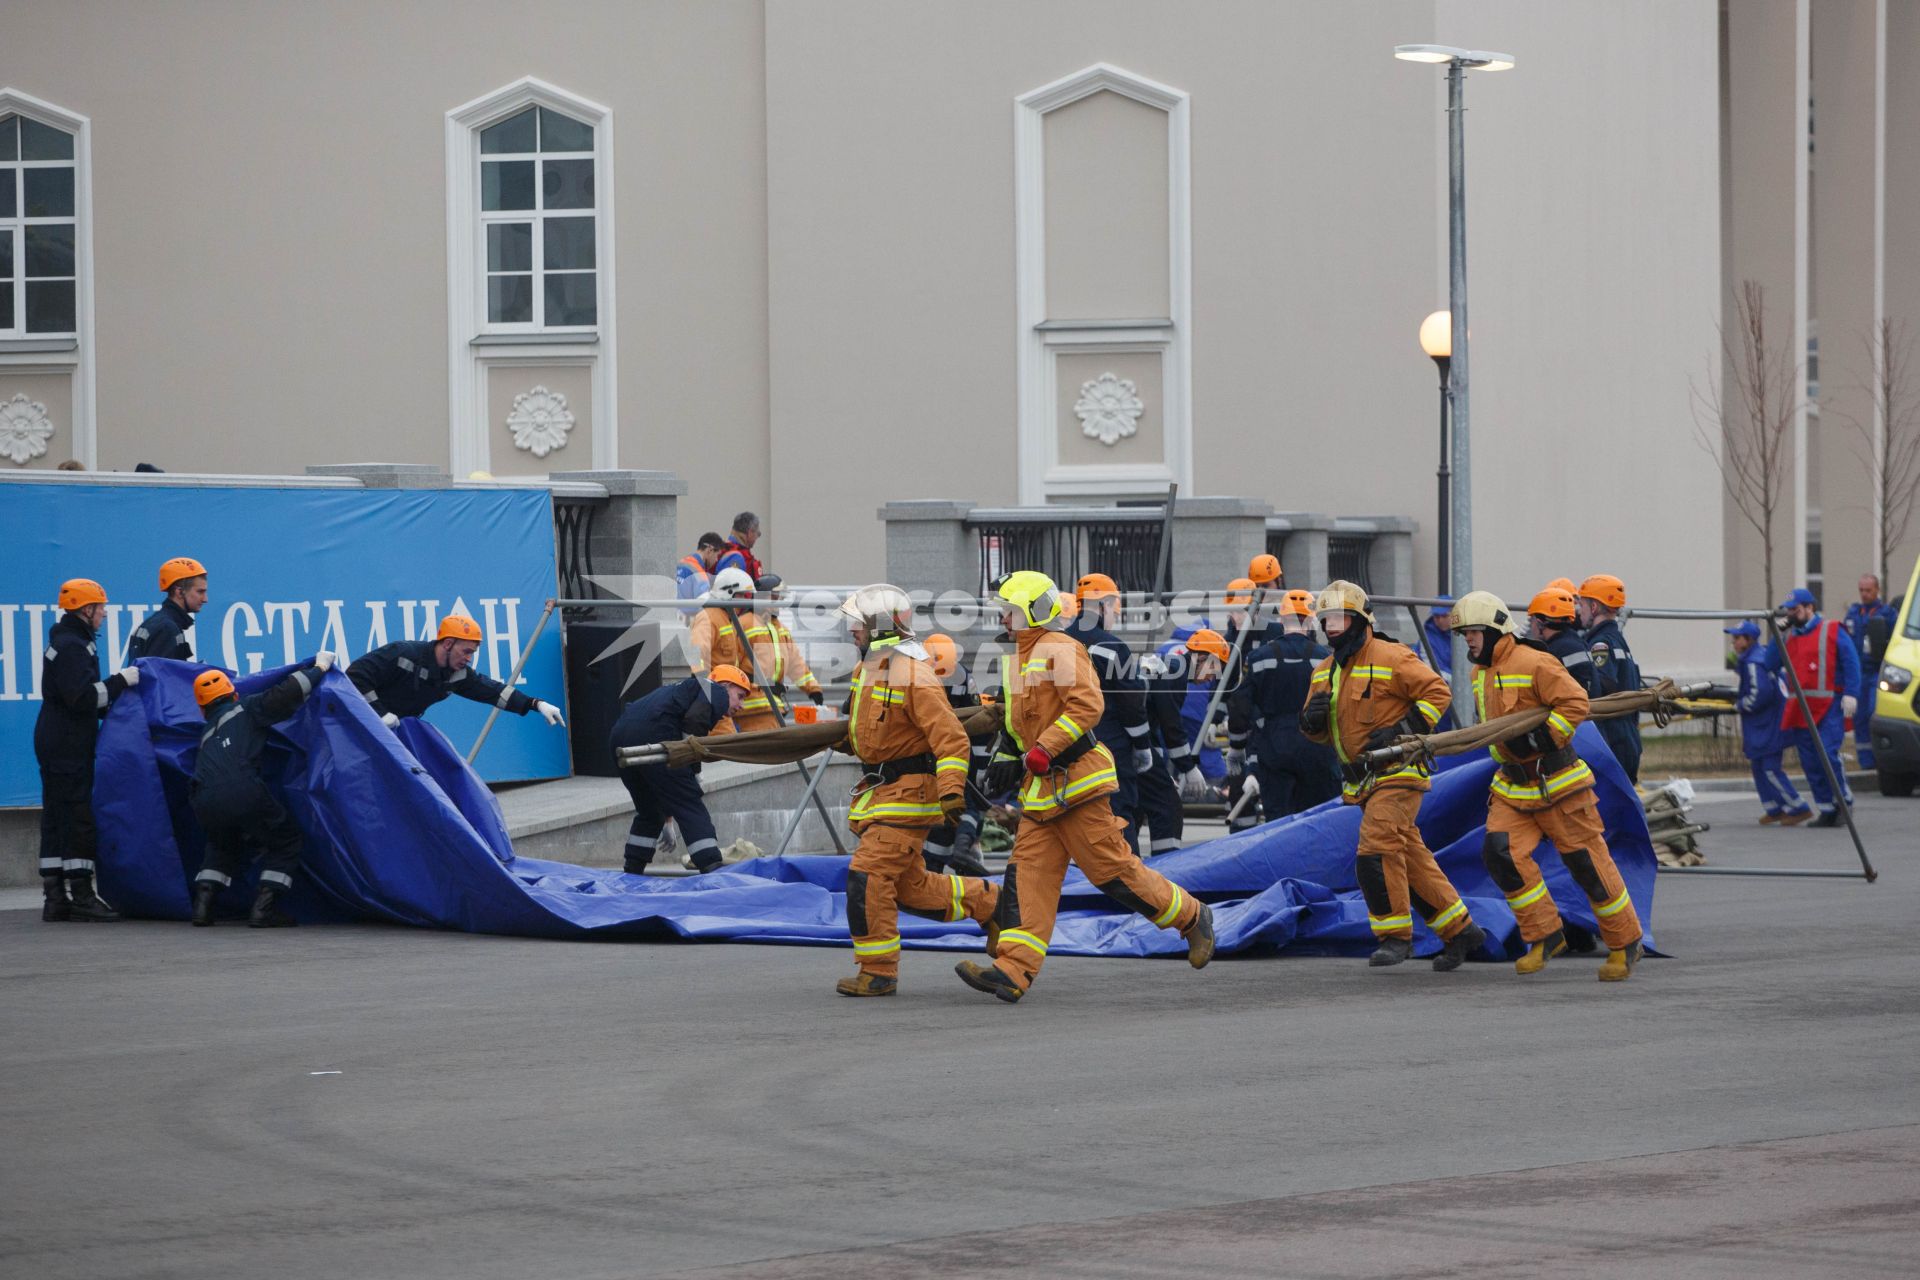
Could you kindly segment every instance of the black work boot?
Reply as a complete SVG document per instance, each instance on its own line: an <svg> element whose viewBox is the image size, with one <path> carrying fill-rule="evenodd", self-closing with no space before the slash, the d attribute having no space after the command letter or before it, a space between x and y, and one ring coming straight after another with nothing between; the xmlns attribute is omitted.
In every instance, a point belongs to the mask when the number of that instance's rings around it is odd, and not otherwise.
<svg viewBox="0 0 1920 1280"><path fill-rule="evenodd" d="M1485 931L1469 919L1465 927L1444 943L1442 951L1431 959L1433 971L1446 972L1459 968L1469 956L1486 941Z"/></svg>
<svg viewBox="0 0 1920 1280"><path fill-rule="evenodd" d="M976 990L994 995L1003 1002L1014 1003L1021 999L1025 991L996 966L982 966L963 960L956 965L955 972L968 985Z"/></svg>
<svg viewBox="0 0 1920 1280"><path fill-rule="evenodd" d="M43 922L63 922L69 919L70 907L66 892L64 876L58 874L42 877L44 897L42 915Z"/></svg>
<svg viewBox="0 0 1920 1280"><path fill-rule="evenodd" d="M1381 938L1379 947L1369 956L1369 967L1385 967L1399 964L1409 959L1412 953L1412 943L1410 939L1394 937Z"/></svg>
<svg viewBox="0 0 1920 1280"><path fill-rule="evenodd" d="M97 922L111 922L121 920L120 915L95 892L93 875L87 873L69 876L67 885L69 901L67 919L76 921Z"/></svg>
<svg viewBox="0 0 1920 1280"><path fill-rule="evenodd" d="M294 927L298 922L278 904L284 890L264 883L258 888L248 920L249 928L263 928Z"/></svg>
<svg viewBox="0 0 1920 1280"><path fill-rule="evenodd" d="M191 922L194 927L209 927L215 923L214 905L222 887L219 883L209 880L196 880L193 885Z"/></svg>
<svg viewBox="0 0 1920 1280"><path fill-rule="evenodd" d="M985 878L990 872L976 852L978 834L974 827L963 825L958 830L954 844L947 860L948 871L952 874Z"/></svg>
<svg viewBox="0 0 1920 1280"><path fill-rule="evenodd" d="M1838 809L1822 810L1809 825L1818 828L1833 828L1842 824Z"/></svg>

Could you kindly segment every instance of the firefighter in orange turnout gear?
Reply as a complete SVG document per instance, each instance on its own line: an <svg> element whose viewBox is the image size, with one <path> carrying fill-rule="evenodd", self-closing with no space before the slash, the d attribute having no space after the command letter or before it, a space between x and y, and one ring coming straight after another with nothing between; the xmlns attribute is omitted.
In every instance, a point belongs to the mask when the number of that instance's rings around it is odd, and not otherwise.
<svg viewBox="0 0 1920 1280"><path fill-rule="evenodd" d="M1506 606L1493 594L1476 590L1462 597L1453 608L1453 629L1463 637L1474 665L1473 684L1476 708L1482 720L1540 707L1550 709L1544 725L1490 748L1499 768L1493 778L1483 856L1490 875L1505 895L1529 949L1515 964L1520 975L1536 973L1567 948L1563 924L1533 855L1543 839L1551 840L1575 881L1589 897L1609 953L1598 974L1602 982L1628 979L1642 953L1638 915L1608 850L1593 793L1595 779L1590 767L1575 754L1571 743L1577 726L1589 716L1587 691L1548 649L1517 638Z"/></svg>
<svg viewBox="0 0 1920 1280"><path fill-rule="evenodd" d="M750 658L746 631L754 625L750 611L710 606L701 608L688 623L689 663L692 674L703 675L720 666L733 666L751 677L755 670L755 658L764 654L756 643L754 656ZM779 723L772 713L768 689L755 684L733 719L736 730L743 732L777 728ZM707 597L747 602L755 599L754 583L743 570L732 568L716 572Z"/></svg>
<svg viewBox="0 0 1920 1280"><path fill-rule="evenodd" d="M1061 630L1064 610L1053 580L1035 571L1019 571L997 583L1003 622L1015 639L1015 653L1006 666L1006 720L1000 746L989 769L988 794L1001 794L1022 779L1018 799L1022 816L998 901L993 966L961 961L955 971L970 986L1010 1003L1026 994L1044 962L1057 915L1060 890L1069 860L1078 865L1091 883L1119 903L1187 939L1189 963L1204 968L1215 952L1211 909L1141 862L1126 842L1123 825L1105 798L1117 789L1115 760L1091 733L1104 707L1099 677L1083 645Z"/></svg>
<svg viewBox="0 0 1920 1280"><path fill-rule="evenodd" d="M836 984L844 996L889 996L897 992L901 940L897 929L899 909L939 921L974 920L988 930L989 951L998 889L986 879L936 874L925 869L922 852L929 830L957 821L965 810L965 790L971 744L949 702L944 684L912 634L910 598L895 586L877 583L854 592L839 609L863 658L852 676L847 747L868 769L854 795L848 822L860 839L849 866L845 909L859 973Z"/></svg>
<svg viewBox="0 0 1920 1280"><path fill-rule="evenodd" d="M790 691L797 688L817 706L824 704L824 691L807 662L789 628L779 617L782 578L768 573L755 582L755 611L739 620L754 651L761 675L766 679L770 697L783 716L787 715ZM779 728L772 711L768 709L759 716L747 711L748 729Z"/></svg>
<svg viewBox="0 0 1920 1280"><path fill-rule="evenodd" d="M1486 938L1418 832L1417 815L1429 782L1425 768L1413 764L1384 766L1380 773L1362 761L1365 753L1391 744L1401 734L1431 734L1451 703L1447 683L1406 646L1374 634L1367 595L1358 585L1337 579L1320 593L1314 609L1333 653L1315 668L1298 725L1308 739L1332 745L1340 760L1344 803L1363 807L1355 870L1378 946L1368 960L1371 967L1396 965L1412 957L1412 909L1417 908L1444 946L1431 962L1436 972L1457 969Z"/></svg>

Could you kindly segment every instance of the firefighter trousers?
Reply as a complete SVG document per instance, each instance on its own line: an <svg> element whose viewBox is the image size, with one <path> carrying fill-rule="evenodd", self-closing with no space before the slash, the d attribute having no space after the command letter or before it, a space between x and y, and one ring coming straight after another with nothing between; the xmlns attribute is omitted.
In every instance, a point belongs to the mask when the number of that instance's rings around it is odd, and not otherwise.
<svg viewBox="0 0 1920 1280"><path fill-rule="evenodd" d="M1600 932L1610 950L1622 950L1641 936L1640 921L1607 846L1593 791L1587 788L1540 810L1521 810L1498 795L1491 796L1483 855L1489 875L1504 894L1519 923L1522 939L1532 944L1563 928L1562 920L1534 856L1543 839L1551 841L1575 882L1590 900Z"/></svg>
<svg viewBox="0 0 1920 1280"><path fill-rule="evenodd" d="M1412 911L1416 908L1437 936L1448 941L1472 922L1465 905L1422 838L1416 822L1425 792L1411 787L1383 787L1375 789L1364 799L1355 872L1366 902L1370 928L1376 938L1413 938Z"/></svg>
<svg viewBox="0 0 1920 1280"><path fill-rule="evenodd" d="M878 977L897 978L901 945L897 919L900 909L933 920L956 921L967 918L983 925L992 918L999 894L993 883L983 879L937 874L927 870L921 853L929 830L870 823L859 832L859 842L848 866L846 916L859 970Z"/></svg>
<svg viewBox="0 0 1920 1280"><path fill-rule="evenodd" d="M1184 934L1199 915L1199 904L1179 886L1145 865L1125 841L1123 828L1103 797L1083 802L1044 823L1030 816L1022 818L1000 894L995 919L1001 931L996 965L1023 990L1030 988L1044 961L1058 913L1060 891L1069 861L1080 868L1090 883L1123 906L1164 927Z"/></svg>

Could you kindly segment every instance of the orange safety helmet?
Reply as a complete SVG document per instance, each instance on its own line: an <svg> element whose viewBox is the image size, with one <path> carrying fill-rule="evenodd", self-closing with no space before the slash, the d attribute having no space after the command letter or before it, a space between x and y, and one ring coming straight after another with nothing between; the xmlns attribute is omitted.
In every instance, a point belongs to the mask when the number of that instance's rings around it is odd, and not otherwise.
<svg viewBox="0 0 1920 1280"><path fill-rule="evenodd" d="M59 589L58 604L63 611L74 611L91 604L106 604L108 598L101 584L91 579L77 578L64 582Z"/></svg>
<svg viewBox="0 0 1920 1280"><path fill-rule="evenodd" d="M450 614L440 622L435 641L451 639L479 643L483 640L483 634L478 624L472 619L463 615Z"/></svg>
<svg viewBox="0 0 1920 1280"><path fill-rule="evenodd" d="M1251 605L1254 582L1248 578L1236 578L1227 584L1227 594L1224 602L1228 607Z"/></svg>
<svg viewBox="0 0 1920 1280"><path fill-rule="evenodd" d="M1556 577L1547 584L1547 589L1560 589L1572 594L1577 594L1577 586L1573 581L1565 577Z"/></svg>
<svg viewBox="0 0 1920 1280"><path fill-rule="evenodd" d="M959 667L959 650L954 640L942 633L933 633L928 635L922 643L929 655L930 662L937 674L944 678L951 676Z"/></svg>
<svg viewBox="0 0 1920 1280"><path fill-rule="evenodd" d="M1083 605L1087 600L1117 597L1121 594L1113 578L1106 574L1094 572L1083 575L1076 584L1075 596Z"/></svg>
<svg viewBox="0 0 1920 1280"><path fill-rule="evenodd" d="M1251 558L1248 575L1253 583L1264 586L1283 581L1283 570L1279 559L1271 554L1262 554Z"/></svg>
<svg viewBox="0 0 1920 1280"><path fill-rule="evenodd" d="M1580 585L1577 592L1578 596L1596 601L1609 609L1618 610L1625 607L1626 597L1624 583L1617 577L1605 574L1595 574L1587 577Z"/></svg>
<svg viewBox="0 0 1920 1280"><path fill-rule="evenodd" d="M1558 587L1549 586L1535 595L1529 603L1527 611L1530 615L1560 622L1572 623L1576 616L1575 598L1572 592Z"/></svg>
<svg viewBox="0 0 1920 1280"><path fill-rule="evenodd" d="M1315 597L1310 591L1295 589L1286 592L1282 599L1279 611L1282 616L1294 615L1312 618L1315 613Z"/></svg>
<svg viewBox="0 0 1920 1280"><path fill-rule="evenodd" d="M233 683L225 672L217 669L211 669L204 672L193 681L193 688L197 704L202 708L221 699L234 696L235 690Z"/></svg>
<svg viewBox="0 0 1920 1280"><path fill-rule="evenodd" d="M160 567L158 575L158 588L164 592L169 591L178 582L195 577L207 575L207 571L201 563L190 557L176 557L163 563Z"/></svg>
<svg viewBox="0 0 1920 1280"><path fill-rule="evenodd" d="M708 674L709 681L716 684L729 685L751 694L754 688L752 683L741 669L731 664L718 664L712 668Z"/></svg>
<svg viewBox="0 0 1920 1280"><path fill-rule="evenodd" d="M1231 650L1225 639L1216 631L1206 628L1201 628L1192 633L1185 642L1187 649L1191 652L1197 652L1213 656L1224 662L1230 657Z"/></svg>

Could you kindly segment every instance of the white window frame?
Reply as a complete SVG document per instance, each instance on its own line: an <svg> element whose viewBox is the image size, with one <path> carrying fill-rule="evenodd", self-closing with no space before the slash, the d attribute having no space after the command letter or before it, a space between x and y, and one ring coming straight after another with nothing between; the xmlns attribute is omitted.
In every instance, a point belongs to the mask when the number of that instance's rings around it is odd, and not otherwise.
<svg viewBox="0 0 1920 1280"><path fill-rule="evenodd" d="M445 126L448 263L449 457L451 472L461 479L474 470L490 470L498 406L488 405L487 371L493 366L537 364L543 356L556 364L586 365L592 370L592 469L616 469L618 450L614 222L613 110L533 77L525 77L446 113ZM535 323L490 324L486 307L486 222L515 221L533 223L535 317L544 314L542 211L480 211L480 132L532 106L543 106L593 127L595 204L591 210L554 210L552 216L593 216L595 224L596 325L564 328L542 327ZM488 155L486 161L541 157ZM536 207L545 201L536 172ZM563 158L587 153L558 153Z"/></svg>
<svg viewBox="0 0 1920 1280"><path fill-rule="evenodd" d="M1165 493L1168 482L1179 482L1182 492L1192 491L1190 110L1188 93L1109 64L1098 63L1019 96L1015 101L1015 219L1017 350L1018 489L1022 505L1043 505L1050 499L1079 500ZM1167 158L1169 317L1119 323L1049 317L1046 287L1044 118L1047 114L1101 91L1111 91L1166 113ZM1154 353L1162 356L1163 458L1145 463L1064 466L1059 463L1056 354Z"/></svg>
<svg viewBox="0 0 1920 1280"><path fill-rule="evenodd" d="M544 225L549 218L590 217L595 220L595 266L577 274L598 274L599 250L599 156L593 152L477 153L481 130L500 120L470 130L476 150L476 164L527 161L535 163L534 208L518 210L481 210L478 185L475 189L474 211L481 224L475 239L479 283L476 289L477 319L480 333L598 333L598 325L570 326L545 324L544 285L547 272L544 266ZM491 272L487 264L486 228L492 224L529 223L532 229L531 260L533 319L527 322L497 322L490 320L486 282L492 274L526 274L521 272ZM575 159L589 158L595 162L595 204L589 207L548 210L545 206L544 184L540 179L540 162L549 159ZM528 108L524 107L500 117L505 120ZM572 118L574 113L560 112Z"/></svg>
<svg viewBox="0 0 1920 1280"><path fill-rule="evenodd" d="M73 456L91 469L96 468L93 266L91 184L91 126L90 119L10 87L0 88L0 116L20 115L74 136L75 226L75 330L64 334L36 334L25 331L25 234L15 237L16 328L0 333L0 373L68 373L71 377L72 420L68 425ZM68 162L15 162L16 167L65 167ZM24 227L28 221L22 207L8 224ZM63 218L32 221L66 222Z"/></svg>

